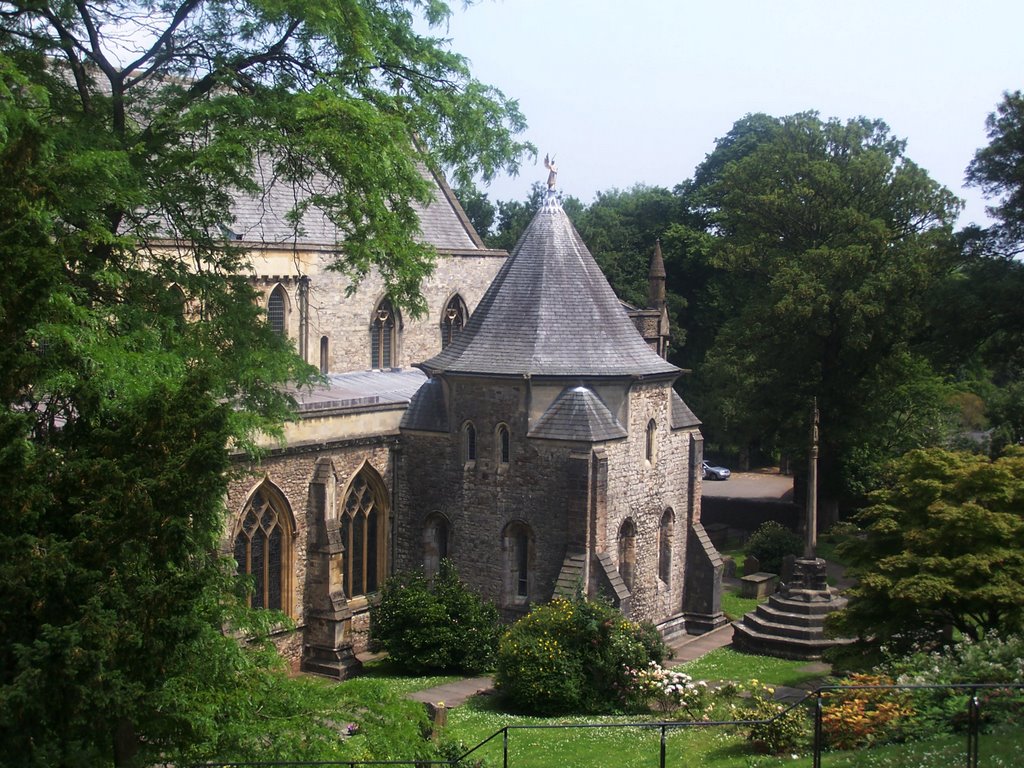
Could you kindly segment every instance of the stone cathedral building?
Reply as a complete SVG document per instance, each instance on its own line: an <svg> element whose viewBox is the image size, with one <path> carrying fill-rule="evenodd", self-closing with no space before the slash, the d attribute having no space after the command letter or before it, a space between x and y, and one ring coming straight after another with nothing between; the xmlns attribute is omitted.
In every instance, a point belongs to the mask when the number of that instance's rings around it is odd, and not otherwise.
<svg viewBox="0 0 1024 768"><path fill-rule="evenodd" d="M664 360L669 336L660 250L652 261L650 307L636 310L619 302L552 192L511 255L485 248L443 179L435 175L435 200L420 209L421 235L442 257L423 287L429 316L412 322L390 302L379 279L369 278L352 294L344 277L325 269L338 238L325 221L304 222L301 237L277 214L295 201L269 195L239 203L233 236L250 249L254 280L262 289L269 322L327 375L327 386L299 394L299 418L286 428L286 441L233 480L227 501L233 517L225 542L242 571L254 578L253 606L279 609L293 618L297 628L276 639L284 655L303 669L339 677L358 664L353 654L366 646L369 606L387 574L413 568L435 572L442 557L452 558L462 578L496 603L508 620L559 593L604 594L633 618L653 621L666 634L703 631L726 622L719 605L722 562L700 524L702 442L697 419L672 387L681 371Z"/></svg>

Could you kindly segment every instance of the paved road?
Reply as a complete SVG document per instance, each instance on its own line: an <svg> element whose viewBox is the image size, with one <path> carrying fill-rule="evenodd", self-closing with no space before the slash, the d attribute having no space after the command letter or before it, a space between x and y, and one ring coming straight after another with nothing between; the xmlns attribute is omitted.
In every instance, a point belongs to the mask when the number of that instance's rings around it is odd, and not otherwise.
<svg viewBox="0 0 1024 768"><path fill-rule="evenodd" d="M765 472L734 472L728 480L720 481L705 479L702 484L702 495L708 497L755 499L762 499L776 501L792 501L793 485L793 477Z"/></svg>

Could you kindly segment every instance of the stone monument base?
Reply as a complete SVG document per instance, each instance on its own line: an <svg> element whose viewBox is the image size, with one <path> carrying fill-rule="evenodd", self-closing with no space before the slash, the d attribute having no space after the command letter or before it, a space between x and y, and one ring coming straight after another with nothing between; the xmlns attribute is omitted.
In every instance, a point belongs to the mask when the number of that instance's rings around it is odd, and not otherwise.
<svg viewBox="0 0 1024 768"><path fill-rule="evenodd" d="M778 657L805 660L817 660L829 648L853 641L841 638L826 638L824 632L825 617L846 606L847 600L827 584L826 561L820 558L800 558L795 561L791 579L779 586L779 591L739 621L733 623L733 643L739 650Z"/></svg>

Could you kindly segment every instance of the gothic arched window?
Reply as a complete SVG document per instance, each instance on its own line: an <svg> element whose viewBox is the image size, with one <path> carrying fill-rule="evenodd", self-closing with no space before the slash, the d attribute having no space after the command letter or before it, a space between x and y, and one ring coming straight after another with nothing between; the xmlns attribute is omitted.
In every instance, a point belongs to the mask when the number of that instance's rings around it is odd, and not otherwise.
<svg viewBox="0 0 1024 768"><path fill-rule="evenodd" d="M508 427L504 424L499 424L496 431L496 452L499 464L507 465L510 461L510 433Z"/></svg>
<svg viewBox="0 0 1024 768"><path fill-rule="evenodd" d="M648 423L646 430L645 451L645 457L648 463L654 463L655 459L656 439L656 430L657 426L655 420L651 419Z"/></svg>
<svg viewBox="0 0 1024 768"><path fill-rule="evenodd" d="M442 349L448 346L462 330L466 323L468 315L465 303L457 293L449 301L442 313L441 322Z"/></svg>
<svg viewBox="0 0 1024 768"><path fill-rule="evenodd" d="M290 516L283 503L271 489L261 486L252 496L243 511L234 538L234 555L239 575L252 576L254 589L247 599L252 608L263 608L290 612L289 588L291 569L291 533Z"/></svg>
<svg viewBox="0 0 1024 768"><path fill-rule="evenodd" d="M659 548L658 571L660 580L667 585L671 585L672 553L673 536L675 519L673 509L666 509L662 517L659 529Z"/></svg>
<svg viewBox="0 0 1024 768"><path fill-rule="evenodd" d="M341 536L344 547L343 564L344 591L347 599L376 592L384 575L385 557L385 527L387 512L386 494L382 483L376 473L364 467L354 478L345 496L341 510Z"/></svg>
<svg viewBox="0 0 1024 768"><path fill-rule="evenodd" d="M267 315L268 323L273 331L281 335L286 335L286 295L283 286L277 285L271 293L267 305Z"/></svg>
<svg viewBox="0 0 1024 768"><path fill-rule="evenodd" d="M399 319L391 302L385 298L377 306L371 318L371 369L381 369L395 367L396 360L397 332L399 325Z"/></svg>
<svg viewBox="0 0 1024 768"><path fill-rule="evenodd" d="M424 572L427 578L431 579L439 572L441 561L449 556L449 544L451 536L451 529L447 518L438 512L429 516L424 526L423 536L424 554Z"/></svg>
<svg viewBox="0 0 1024 768"><path fill-rule="evenodd" d="M631 519L627 519L620 527L618 538L618 569L625 586L632 592L634 588L636 560L636 527Z"/></svg>
<svg viewBox="0 0 1024 768"><path fill-rule="evenodd" d="M531 593L533 546L533 536L530 528L525 522L517 521L506 526L503 538L503 542L506 558L506 604L528 602Z"/></svg>
<svg viewBox="0 0 1024 768"><path fill-rule="evenodd" d="M320 342L320 374L327 374L329 370L329 340L328 336L322 336Z"/></svg>
<svg viewBox="0 0 1024 768"><path fill-rule="evenodd" d="M463 436L462 446L463 454L463 461L468 463L476 460L477 456L476 430L472 422L467 421L464 425L462 430Z"/></svg>

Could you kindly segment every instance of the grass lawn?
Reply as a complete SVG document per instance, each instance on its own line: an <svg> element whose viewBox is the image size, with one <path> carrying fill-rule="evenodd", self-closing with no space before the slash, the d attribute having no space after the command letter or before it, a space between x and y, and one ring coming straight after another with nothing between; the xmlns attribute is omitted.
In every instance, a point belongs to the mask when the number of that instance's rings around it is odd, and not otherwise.
<svg viewBox="0 0 1024 768"><path fill-rule="evenodd" d="M754 610L760 601L756 598L748 598L740 597L738 593L732 589L728 588L723 588L722 595L722 610L731 621L739 620L745 614Z"/></svg>
<svg viewBox="0 0 1024 768"><path fill-rule="evenodd" d="M583 716L548 718L511 715L501 711L495 696L476 697L449 712L448 734L470 747L478 744L506 726L539 726L535 728L513 728L509 733L509 763L516 768L545 768L553 765L578 766L618 766L636 768L657 766L660 752L660 728L621 727L644 719L637 716ZM705 768L745 768L796 763L790 755L784 760L752 755L743 730L737 728L692 726L668 731L666 745L667 764L701 766ZM714 651L697 660L677 667L696 679L745 681L755 679L776 686L792 686L822 677L821 672L807 669L808 663L750 655L723 648ZM500 736L481 748L475 755L487 759L490 764L502 765L502 740ZM619 727L603 728L556 729L549 727L556 724L583 724L592 722L611 723Z"/></svg>
<svg viewBox="0 0 1024 768"><path fill-rule="evenodd" d="M660 728L629 727L644 719L638 716L582 716L546 718L509 714L500 710L497 696L480 696L448 711L447 737L472 747L499 733L473 755L486 760L489 767L502 766L502 727L512 726L509 732L509 765L513 768L581 767L654 768L659 764ZM666 764L707 768L811 768L811 756L768 756L752 754L743 730L737 728L692 726L666 732ZM826 752L822 758L822 768L941 768L963 764L967 756L965 735L941 735L929 740L846 752ZM748 655L723 647L679 668L698 679L759 680L770 685L796 686L821 676L804 662ZM366 665L366 675L340 684L368 696L405 693L442 684L457 679L451 676L413 676L398 674L385 660ZM980 761L987 768L1008 768L1019 765L1024 741L1024 730L1018 727L981 736ZM558 724L583 724L596 722L613 727L566 729L549 727Z"/></svg>
<svg viewBox="0 0 1024 768"><path fill-rule="evenodd" d="M772 686L781 686L794 687L821 678L822 672L805 661L796 661L743 653L728 647L715 650L695 660L676 667L697 680L717 681L726 680L742 682L754 679Z"/></svg>
<svg viewBox="0 0 1024 768"><path fill-rule="evenodd" d="M364 664L362 674L357 677L344 681L342 685L369 691L377 689L385 689L396 694L401 695L442 685L463 679L463 675L448 675L420 676L410 675L398 669L386 658Z"/></svg>
<svg viewBox="0 0 1024 768"><path fill-rule="evenodd" d="M549 727L555 724L611 723L621 726L639 721L637 716L541 718L511 715L498 711L493 697L479 697L449 712L448 735L470 746L477 744L506 726L549 726L535 728L512 728L509 733L509 765L515 768L549 768L553 766L614 766L618 768L653 768L659 764L660 744L660 729L632 727L583 728L564 730ZM668 765L700 765L718 768L746 768L750 757L744 735L735 729L691 727L668 732L666 755ZM473 757L486 759L489 766L502 766L502 737L498 736L475 752Z"/></svg>

